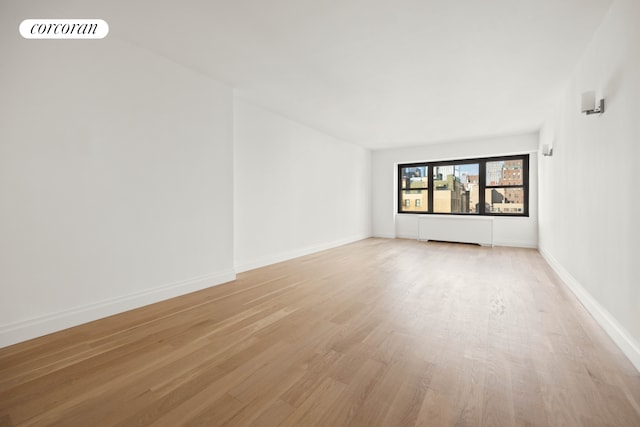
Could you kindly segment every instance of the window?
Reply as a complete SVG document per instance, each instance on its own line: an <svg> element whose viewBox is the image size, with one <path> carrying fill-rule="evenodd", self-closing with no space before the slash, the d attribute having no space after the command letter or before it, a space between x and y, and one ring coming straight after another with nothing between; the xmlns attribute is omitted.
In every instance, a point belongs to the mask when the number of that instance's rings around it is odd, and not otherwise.
<svg viewBox="0 0 640 427"><path fill-rule="evenodd" d="M475 213L475 205L478 200L478 187L479 163L470 163L468 164L448 164L433 166L433 203L433 213Z"/></svg>
<svg viewBox="0 0 640 427"><path fill-rule="evenodd" d="M525 187L522 172L524 168L524 159L509 159L487 162L487 183L485 187L485 200L491 213L504 213L517 214L523 212L525 203ZM500 179L496 181L492 175L490 176L489 171L499 171Z"/></svg>
<svg viewBox="0 0 640 427"><path fill-rule="evenodd" d="M404 165L399 169L400 177L400 186L399 193L401 198L404 202L402 212L416 212L423 213L428 212L428 184L429 180L428 173L428 167L423 164L415 165Z"/></svg>
<svg viewBox="0 0 640 427"><path fill-rule="evenodd" d="M398 165L398 213L421 213L487 215L528 216L528 155L489 158L404 164Z"/></svg>

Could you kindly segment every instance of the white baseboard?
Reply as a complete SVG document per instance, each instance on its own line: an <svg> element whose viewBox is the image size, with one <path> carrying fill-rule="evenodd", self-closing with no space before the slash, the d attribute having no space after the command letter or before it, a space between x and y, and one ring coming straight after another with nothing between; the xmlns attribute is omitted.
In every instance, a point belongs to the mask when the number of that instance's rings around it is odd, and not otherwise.
<svg viewBox="0 0 640 427"><path fill-rule="evenodd" d="M4 325L0 325L0 348L21 342L116 314L217 285L235 280L236 276L234 271L223 271L168 284L163 286L101 301L96 303L70 308L70 309Z"/></svg>
<svg viewBox="0 0 640 427"><path fill-rule="evenodd" d="M373 237L378 238L383 238L392 239L396 238L396 235L391 233L375 233L374 232Z"/></svg>
<svg viewBox="0 0 640 427"><path fill-rule="evenodd" d="M236 273L239 273L262 267L296 258L351 243L371 237L370 235L358 235L347 238L325 243L271 255L254 260L240 263L235 266Z"/></svg>
<svg viewBox="0 0 640 427"><path fill-rule="evenodd" d="M518 248L524 248L537 249L537 244L529 242L519 241L494 241L493 246L513 247Z"/></svg>
<svg viewBox="0 0 640 427"><path fill-rule="evenodd" d="M551 255L541 248L539 250L543 257L567 286L584 306L598 323L619 347L640 373L640 345L616 319Z"/></svg>
<svg viewBox="0 0 640 427"><path fill-rule="evenodd" d="M533 243L529 242L509 241L494 241L492 245L486 245L489 246L500 246L509 247L524 248L528 248L537 249L537 245ZM394 237L380 236L373 236L376 237L394 238L411 239L418 240L419 236L416 234L399 234Z"/></svg>
<svg viewBox="0 0 640 427"><path fill-rule="evenodd" d="M416 234L408 234L400 233L395 236L395 238L403 239L407 239L418 240L418 237L420 237Z"/></svg>

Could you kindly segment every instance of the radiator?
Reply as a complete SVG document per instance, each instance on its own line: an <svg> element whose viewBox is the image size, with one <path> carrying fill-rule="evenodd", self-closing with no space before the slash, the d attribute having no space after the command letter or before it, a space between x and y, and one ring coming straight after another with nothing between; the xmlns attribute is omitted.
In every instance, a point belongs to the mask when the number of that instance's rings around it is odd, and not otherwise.
<svg viewBox="0 0 640 427"><path fill-rule="evenodd" d="M419 233L418 234L418 240L430 240L467 243L474 243L486 246L493 246L493 218L462 215L425 215L418 218Z"/></svg>

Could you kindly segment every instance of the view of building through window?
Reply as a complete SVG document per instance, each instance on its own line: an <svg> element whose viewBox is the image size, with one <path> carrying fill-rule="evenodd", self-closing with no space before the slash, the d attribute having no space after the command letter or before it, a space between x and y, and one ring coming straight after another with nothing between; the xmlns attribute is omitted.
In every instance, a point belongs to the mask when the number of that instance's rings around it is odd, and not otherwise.
<svg viewBox="0 0 640 427"><path fill-rule="evenodd" d="M434 213L477 213L476 205L479 203L478 193L479 194L478 180L479 172L479 164L446 165L434 167L433 183L434 187Z"/></svg>
<svg viewBox="0 0 640 427"><path fill-rule="evenodd" d="M528 156L511 156L511 157L487 159L476 159L467 161L421 163L399 166L399 212L418 213L497 214L526 215L527 192L525 177Z"/></svg>
<svg viewBox="0 0 640 427"><path fill-rule="evenodd" d="M428 169L426 166L420 166L416 167L406 167L402 168L402 190L402 198L405 212L424 212L428 211L428 177L427 173Z"/></svg>
<svg viewBox="0 0 640 427"><path fill-rule="evenodd" d="M523 166L523 160L517 159L515 160L510 160L487 162L486 165L487 172L485 201L490 207L490 211L496 213L520 213L524 211Z"/></svg>

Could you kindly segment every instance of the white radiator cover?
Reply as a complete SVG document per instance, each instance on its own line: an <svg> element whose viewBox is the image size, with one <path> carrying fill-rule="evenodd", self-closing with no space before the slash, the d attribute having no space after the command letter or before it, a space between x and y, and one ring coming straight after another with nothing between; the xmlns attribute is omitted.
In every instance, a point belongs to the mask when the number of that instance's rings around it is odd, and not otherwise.
<svg viewBox="0 0 640 427"><path fill-rule="evenodd" d="M421 215L418 219L418 240L431 240L466 243L474 243L486 246L493 246L493 217L484 217L461 215Z"/></svg>

